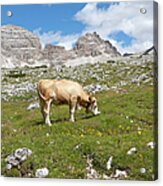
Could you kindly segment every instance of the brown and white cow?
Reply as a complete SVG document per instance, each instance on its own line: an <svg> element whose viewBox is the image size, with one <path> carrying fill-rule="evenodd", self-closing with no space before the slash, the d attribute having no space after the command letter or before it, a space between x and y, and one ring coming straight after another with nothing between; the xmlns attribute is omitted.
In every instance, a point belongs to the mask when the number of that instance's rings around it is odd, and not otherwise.
<svg viewBox="0 0 163 186"><path fill-rule="evenodd" d="M96 98L89 95L84 91L82 87L79 83L68 80L51 80L45 79L47 80L40 80L37 87L38 93L40 100L41 111L46 125L52 126L50 120L49 116L50 108L51 103L58 104L67 104L69 105L70 119L71 122L74 122L74 116L75 110L81 107L87 108L86 109L87 114L89 112L93 113L93 115L97 115L101 113L98 110Z"/></svg>

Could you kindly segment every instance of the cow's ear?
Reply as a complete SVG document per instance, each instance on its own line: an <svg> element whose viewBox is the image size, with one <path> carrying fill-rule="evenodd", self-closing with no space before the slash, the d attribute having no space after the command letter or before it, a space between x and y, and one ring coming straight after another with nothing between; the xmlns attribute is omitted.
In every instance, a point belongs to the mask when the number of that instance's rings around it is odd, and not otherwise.
<svg viewBox="0 0 163 186"><path fill-rule="evenodd" d="M96 102L96 98L94 97L92 97L92 103L95 103Z"/></svg>
<svg viewBox="0 0 163 186"><path fill-rule="evenodd" d="M89 99L90 103L95 103L96 99L95 97L89 96Z"/></svg>

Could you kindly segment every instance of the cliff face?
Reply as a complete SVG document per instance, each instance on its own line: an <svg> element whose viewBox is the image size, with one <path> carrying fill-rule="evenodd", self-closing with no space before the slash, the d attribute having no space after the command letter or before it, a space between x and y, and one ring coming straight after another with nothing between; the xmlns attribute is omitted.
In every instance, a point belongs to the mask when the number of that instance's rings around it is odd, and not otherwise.
<svg viewBox="0 0 163 186"><path fill-rule="evenodd" d="M111 43L100 38L100 37L95 31L92 35L92 33L87 33L83 36L81 36L78 40L74 49L76 52L78 56L91 56L93 57L98 56L103 54L107 54L111 56L120 56L120 54L115 47L113 47Z"/></svg>
<svg viewBox="0 0 163 186"><path fill-rule="evenodd" d="M41 45L39 40L37 36L34 35L30 32L20 27L16 26L6 25L8 26L2 26L1 29L1 39L2 59L2 67L10 67L10 65L13 66L18 67L23 65L24 64L31 64L35 62L33 61L39 59L39 58L41 54Z"/></svg>
<svg viewBox="0 0 163 186"><path fill-rule="evenodd" d="M2 39L1 43L2 49L6 50L7 52L7 54L13 54L11 53L15 52L15 54L20 52L20 48L22 53L24 51L26 50L31 51L39 50L41 47L38 37L34 35L30 32L20 27L16 26L6 25L8 26L2 26L1 29L1 39ZM16 57L21 57L19 56L18 56Z"/></svg>
<svg viewBox="0 0 163 186"><path fill-rule="evenodd" d="M48 66L53 65L66 63L66 61L76 60L82 57L90 57L94 58L98 56L102 56L104 55L109 57L113 57L120 56L120 54L115 47L113 47L111 43L100 38L100 36L96 33L87 33L83 36L80 37L76 43L74 48L70 50L66 50L63 46L55 46L50 44L46 45L44 49L41 48L41 44L38 37L29 31L17 26L10 25L6 25L1 27L1 43L2 53L1 51L2 68L7 68L22 67L27 66L32 67L44 65Z"/></svg>

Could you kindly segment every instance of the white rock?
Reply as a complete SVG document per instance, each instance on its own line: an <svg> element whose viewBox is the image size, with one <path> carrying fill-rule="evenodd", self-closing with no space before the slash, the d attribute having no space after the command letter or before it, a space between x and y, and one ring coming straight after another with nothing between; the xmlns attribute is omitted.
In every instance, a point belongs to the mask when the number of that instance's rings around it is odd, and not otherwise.
<svg viewBox="0 0 163 186"><path fill-rule="evenodd" d="M40 103L31 103L27 108L27 110L36 109L40 107L39 104Z"/></svg>
<svg viewBox="0 0 163 186"><path fill-rule="evenodd" d="M15 159L12 160L11 159L9 163L13 165L14 166L18 166L19 165L19 161Z"/></svg>
<svg viewBox="0 0 163 186"><path fill-rule="evenodd" d="M16 166L20 163L19 162L13 154L8 156L7 157L5 160L6 163L7 161L7 164L12 164L10 165Z"/></svg>
<svg viewBox="0 0 163 186"><path fill-rule="evenodd" d="M43 178L47 176L48 176L49 172L50 171L46 168L41 168L43 169L37 169L35 173L35 177L39 178Z"/></svg>
<svg viewBox="0 0 163 186"><path fill-rule="evenodd" d="M12 165L8 163L6 165L6 169L10 170L12 167Z"/></svg>
<svg viewBox="0 0 163 186"><path fill-rule="evenodd" d="M15 151L14 155L16 158L21 159L21 157L25 155L24 150L23 152L23 148L20 148Z"/></svg>
<svg viewBox="0 0 163 186"><path fill-rule="evenodd" d="M93 167L92 163L93 159L88 156L87 155L86 163L87 161L86 174L87 179L95 179L99 178L99 176L97 172Z"/></svg>
<svg viewBox="0 0 163 186"><path fill-rule="evenodd" d="M27 153L29 157L32 153L32 150L31 151L29 148Z"/></svg>
<svg viewBox="0 0 163 186"><path fill-rule="evenodd" d="M97 144L100 145L100 141L96 141Z"/></svg>
<svg viewBox="0 0 163 186"><path fill-rule="evenodd" d="M146 171L146 169L144 168L140 168L140 173L144 174Z"/></svg>
<svg viewBox="0 0 163 186"><path fill-rule="evenodd" d="M75 150L80 149L78 148L82 145L80 144L76 145L73 149Z"/></svg>
<svg viewBox="0 0 163 186"><path fill-rule="evenodd" d="M112 155L107 162L106 166L107 170L110 170L113 157Z"/></svg>
<svg viewBox="0 0 163 186"><path fill-rule="evenodd" d="M132 147L127 153L127 155L131 155L135 152L137 151L136 147Z"/></svg>
<svg viewBox="0 0 163 186"><path fill-rule="evenodd" d="M8 155L5 160L5 162L9 162L16 159L15 158L13 155L13 154L9 155Z"/></svg>
<svg viewBox="0 0 163 186"><path fill-rule="evenodd" d="M106 179L106 180L111 178L105 174L104 173L102 177L104 178L102 179Z"/></svg>
<svg viewBox="0 0 163 186"><path fill-rule="evenodd" d="M91 171L91 176L94 178L98 178L98 175L96 170L92 168Z"/></svg>
<svg viewBox="0 0 163 186"><path fill-rule="evenodd" d="M28 173L28 176L31 177L33 175L30 173Z"/></svg>
<svg viewBox="0 0 163 186"><path fill-rule="evenodd" d="M154 149L156 145L156 143L154 142L149 142L148 144L147 142L147 147L152 148L150 149Z"/></svg>
<svg viewBox="0 0 163 186"><path fill-rule="evenodd" d="M153 174L151 176L153 181L154 179L155 181L155 175Z"/></svg>
<svg viewBox="0 0 163 186"><path fill-rule="evenodd" d="M116 169L115 174L113 177L116 178L124 178L122 177L127 178L127 172L125 171L126 170L122 171L118 169Z"/></svg>
<svg viewBox="0 0 163 186"><path fill-rule="evenodd" d="M26 160L28 156L30 156L32 153L33 152L29 149L25 147L21 148L17 148L19 149L15 150L15 152L10 155L7 156L5 160L6 164L6 168L9 169L11 169L13 165L14 166L17 166L22 162Z"/></svg>
<svg viewBox="0 0 163 186"><path fill-rule="evenodd" d="M20 158L20 162L22 162L26 160L27 159L27 155L25 155Z"/></svg>
<svg viewBox="0 0 163 186"><path fill-rule="evenodd" d="M26 156L30 156L32 153L33 152L29 149L25 147L21 148L20 148L15 151L14 156L22 161L23 161L28 157Z"/></svg>
<svg viewBox="0 0 163 186"><path fill-rule="evenodd" d="M88 167L86 169L86 175L87 179L97 179L98 178L98 174L96 170L92 168Z"/></svg>

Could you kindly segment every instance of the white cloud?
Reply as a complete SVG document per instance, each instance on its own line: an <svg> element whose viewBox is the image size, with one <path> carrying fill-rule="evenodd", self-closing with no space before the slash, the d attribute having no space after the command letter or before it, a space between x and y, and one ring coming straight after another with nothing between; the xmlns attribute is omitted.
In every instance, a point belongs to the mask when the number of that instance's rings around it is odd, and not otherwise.
<svg viewBox="0 0 163 186"><path fill-rule="evenodd" d="M132 2L122 2L114 4L107 8L98 8L97 3L87 3L83 9L76 13L74 17L76 21L78 21L85 25L84 31L81 31L83 35L87 32L92 32L96 31L102 38L110 40L113 45L116 46L121 53L130 52L137 52L145 50L153 45L153 6L152 2L148 1L141 2ZM55 31L43 32L41 28L37 28L39 29L33 30L34 34L38 35L43 47L47 44L53 44L65 46L66 49L71 49L73 45L81 34L75 34L63 35L62 31L53 32ZM118 33L116 32L122 31L129 36L134 38L129 46L124 46L124 42L121 41L119 42L109 36L111 34ZM148 12L145 14L140 13L140 8L145 8Z"/></svg>
<svg viewBox="0 0 163 186"><path fill-rule="evenodd" d="M40 42L41 42L43 49L46 44L54 44L59 46L63 46L67 49L71 49L73 44L75 43L79 36L79 34L62 35L62 32L60 31L55 32L51 31L47 32L42 32L42 29L40 28L38 28L33 31L34 35L35 34L40 38Z"/></svg>
<svg viewBox="0 0 163 186"><path fill-rule="evenodd" d="M112 43L118 48L120 52L124 53L125 52L136 52L144 50L152 46L153 44L153 9L152 2L121 2L118 4L113 4L109 7L106 9L99 8L97 7L97 3L90 3L86 4L86 6L75 15L75 19L80 22L82 22L85 26L83 33L87 32L91 32L95 31L99 33L104 39L111 39ZM118 42L108 37L109 35L120 31L122 31L129 36L134 38L130 46L126 47L123 47L122 42ZM140 8L145 8L148 12L145 14L140 13Z"/></svg>

